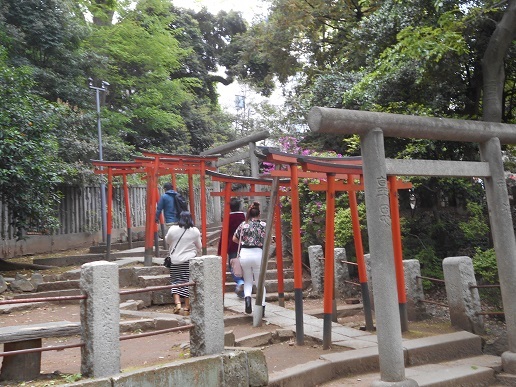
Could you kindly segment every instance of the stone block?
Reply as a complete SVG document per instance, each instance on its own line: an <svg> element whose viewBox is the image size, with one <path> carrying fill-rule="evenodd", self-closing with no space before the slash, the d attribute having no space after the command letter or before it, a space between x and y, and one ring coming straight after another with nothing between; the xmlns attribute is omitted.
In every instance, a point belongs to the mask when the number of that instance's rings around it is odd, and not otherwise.
<svg viewBox="0 0 516 387"><path fill-rule="evenodd" d="M477 285L471 258L464 256L459 257L449 257L444 259L442 263L444 275L446 292L450 313L450 318L452 325L473 333L482 334L484 331L484 324L482 315L475 314L481 311L480 300L477 288L470 288L471 285Z"/></svg>
<svg viewBox="0 0 516 387"><path fill-rule="evenodd" d="M154 319L140 319L142 320L120 321L120 332L130 332L137 333L137 331L147 331L155 329L155 323Z"/></svg>
<svg viewBox="0 0 516 387"><path fill-rule="evenodd" d="M112 377L112 387L133 386L149 387L158 386L198 386L215 387L224 385L224 376L221 359L219 355L215 356L207 356L190 358L160 366L155 366L118 374Z"/></svg>
<svg viewBox="0 0 516 387"><path fill-rule="evenodd" d="M61 274L60 274L58 279L55 280L58 280L64 281L71 280L79 280L80 278L80 269L74 269ZM45 282L49 282L51 281L47 281Z"/></svg>
<svg viewBox="0 0 516 387"><path fill-rule="evenodd" d="M223 370L224 386L250 386L249 379L247 363L247 355L245 351L233 350L225 350L221 357L223 365Z"/></svg>
<svg viewBox="0 0 516 387"><path fill-rule="evenodd" d="M434 363L449 360L457 359L463 357L470 357L482 354L482 338L474 334L464 331L462 331L448 334L428 337L419 339L404 341L403 345L408 354L408 365L413 366L428 363Z"/></svg>
<svg viewBox="0 0 516 387"><path fill-rule="evenodd" d="M190 319L194 327L190 332L191 356L200 356L219 353L224 349L224 325L223 302L222 288L220 284L221 279L220 274L221 258L217 256L202 256L190 260L190 280L196 284L190 287L190 292L191 312Z"/></svg>
<svg viewBox="0 0 516 387"><path fill-rule="evenodd" d="M178 319L174 317L171 317L162 316L154 318L155 329L159 330L178 327L180 325Z"/></svg>
<svg viewBox="0 0 516 387"><path fill-rule="evenodd" d="M256 348L246 349L248 370L249 382L249 386L267 386L269 381L268 374L268 370L264 352Z"/></svg>
<svg viewBox="0 0 516 387"><path fill-rule="evenodd" d="M302 364L277 372L272 372L268 380L268 386L271 387L296 386L316 386L333 379L335 374L333 366L330 362L323 360L316 360Z"/></svg>
<svg viewBox="0 0 516 387"><path fill-rule="evenodd" d="M235 336L233 331L231 330L227 332L225 332L224 337L224 347L235 347Z"/></svg>
<svg viewBox="0 0 516 387"><path fill-rule="evenodd" d="M148 276L146 275L137 277L137 286L142 288L154 286L162 286L169 285L170 283L170 276L165 274L161 275L154 275Z"/></svg>
<svg viewBox="0 0 516 387"><path fill-rule="evenodd" d="M34 292L36 289L34 285L24 276L19 274L16 274L14 281L12 281L9 285L11 291L16 292Z"/></svg>
<svg viewBox="0 0 516 387"><path fill-rule="evenodd" d="M274 332L273 337L273 341L277 342L281 342L288 341L294 337L294 333L292 330L286 329L278 329Z"/></svg>
<svg viewBox="0 0 516 387"><path fill-rule="evenodd" d="M88 297L81 301L81 312L82 330L81 339L85 344L81 351L81 373L88 377L104 377L117 374L120 370L120 344L119 340L120 332L120 299L118 281L118 266L114 263L102 261L84 264L81 269L81 290Z"/></svg>
<svg viewBox="0 0 516 387"><path fill-rule="evenodd" d="M137 278L133 269L134 268L126 267L122 267L120 268L119 269L119 284L120 288L137 286Z"/></svg>
<svg viewBox="0 0 516 387"><path fill-rule="evenodd" d="M8 288L7 282L5 281L4 277L0 275L0 294L5 292Z"/></svg>
<svg viewBox="0 0 516 387"><path fill-rule="evenodd" d="M420 270L420 265L419 260L403 260L404 273L407 301L407 316L409 321L418 321L427 318L426 307L424 303L424 293L422 281L418 277L421 275Z"/></svg>
<svg viewBox="0 0 516 387"><path fill-rule="evenodd" d="M41 366L41 352L34 352L36 353L21 354L9 356L3 358L2 366L0 376L2 380L24 381L36 379L40 376ZM4 351L7 352L26 349L41 348L42 338L36 339L28 340L4 344Z"/></svg>
<svg viewBox="0 0 516 387"><path fill-rule="evenodd" d="M262 332L242 337L236 340L236 345L244 347L259 347L267 345L272 342L272 332Z"/></svg>
<svg viewBox="0 0 516 387"><path fill-rule="evenodd" d="M347 257L345 248L334 248L334 277L335 297L351 297L356 294L356 290L354 286L348 284L344 281L350 281L350 277L347 263L343 262L347 260Z"/></svg>
<svg viewBox="0 0 516 387"><path fill-rule="evenodd" d="M39 284L41 284L45 282L43 276L40 274L42 273L33 273L31 276L30 280L33 285L37 288Z"/></svg>
<svg viewBox="0 0 516 387"><path fill-rule="evenodd" d="M323 293L324 278L324 254L323 249L321 245L313 245L308 247L308 251L310 266L312 285L312 290L315 294L319 294L319 295Z"/></svg>
<svg viewBox="0 0 516 387"><path fill-rule="evenodd" d="M174 303L172 295L169 289L162 289L164 290L159 290L151 292L152 296L152 304L155 305L163 305L170 304Z"/></svg>
<svg viewBox="0 0 516 387"><path fill-rule="evenodd" d="M152 305L152 292L141 292L143 293L127 294L121 294L120 297L120 302L124 302L131 299L136 300L140 300L142 301L144 306L148 307Z"/></svg>
<svg viewBox="0 0 516 387"><path fill-rule="evenodd" d="M78 280L70 280L66 281L61 281L49 282L41 283L37 285L37 291L40 292L53 291L62 290L75 289L79 289L80 285L80 281Z"/></svg>
<svg viewBox="0 0 516 387"><path fill-rule="evenodd" d="M134 300L127 300L127 301L120 304L120 309L125 310L134 310L134 311L138 310L138 303Z"/></svg>

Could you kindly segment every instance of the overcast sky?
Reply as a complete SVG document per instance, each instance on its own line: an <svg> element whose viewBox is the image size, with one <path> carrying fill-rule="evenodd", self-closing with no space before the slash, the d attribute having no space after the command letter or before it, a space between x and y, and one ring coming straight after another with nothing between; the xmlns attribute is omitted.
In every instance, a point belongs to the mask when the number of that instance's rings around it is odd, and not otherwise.
<svg viewBox="0 0 516 387"><path fill-rule="evenodd" d="M242 12L243 16L250 22L256 14L264 14L265 6L261 0L172 0L172 3L177 6L196 10L200 10L204 6L212 13L216 13L222 10L228 11L233 10L238 12Z"/></svg>

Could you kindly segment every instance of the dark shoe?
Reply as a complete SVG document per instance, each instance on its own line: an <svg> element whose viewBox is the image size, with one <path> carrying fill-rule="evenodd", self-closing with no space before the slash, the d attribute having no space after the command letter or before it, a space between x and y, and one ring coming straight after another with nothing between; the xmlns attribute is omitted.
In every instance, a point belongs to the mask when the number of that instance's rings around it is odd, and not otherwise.
<svg viewBox="0 0 516 387"><path fill-rule="evenodd" d="M263 305L262 308L262 318L265 317L265 305Z"/></svg>
<svg viewBox="0 0 516 387"><path fill-rule="evenodd" d="M250 314L252 313L251 298L252 297L245 297L245 313Z"/></svg>

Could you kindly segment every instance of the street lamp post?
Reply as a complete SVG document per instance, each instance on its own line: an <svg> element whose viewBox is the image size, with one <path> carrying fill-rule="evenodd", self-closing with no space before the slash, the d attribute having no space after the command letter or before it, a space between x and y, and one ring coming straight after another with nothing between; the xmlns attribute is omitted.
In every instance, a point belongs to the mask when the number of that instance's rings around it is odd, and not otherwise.
<svg viewBox="0 0 516 387"><path fill-rule="evenodd" d="M103 155L102 134L101 127L100 104L100 92L104 92L107 90L106 87L109 86L109 82L101 81L101 87L97 87L93 85L93 79L89 77L89 88L96 91L96 98L97 120L98 137L99 145L99 160L103 162ZM102 226L102 240L104 244L106 242L107 234L106 226L107 224L106 199L106 190L103 176L101 174L101 183L100 187L101 191L101 204ZM104 169L101 165L100 170Z"/></svg>

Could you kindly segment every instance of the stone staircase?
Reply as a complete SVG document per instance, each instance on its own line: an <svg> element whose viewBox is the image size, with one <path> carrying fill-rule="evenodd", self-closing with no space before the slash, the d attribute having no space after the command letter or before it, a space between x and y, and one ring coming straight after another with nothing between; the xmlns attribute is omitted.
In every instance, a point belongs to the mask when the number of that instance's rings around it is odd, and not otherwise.
<svg viewBox="0 0 516 387"><path fill-rule="evenodd" d="M501 364L500 357L482 354L482 341L480 337L465 331L404 341L405 365L405 377L416 381L419 386L438 386L442 387L469 386L488 386L503 385L504 378L500 378ZM377 385L381 378L379 371L378 352L378 347L366 348L323 355L317 360L305 364L301 364L269 375L269 386L366 386Z"/></svg>
<svg viewBox="0 0 516 387"><path fill-rule="evenodd" d="M466 332L458 332L454 334L428 337L421 339L403 341L406 363L406 377L416 380L420 386L485 386L516 385L516 378L501 372L501 361L499 357L482 354L481 338ZM323 355L318 360L305 364L300 364L277 373L270 373L270 386L368 386L380 380L377 348L373 347ZM120 289L160 286L169 284L168 270L160 264L163 258L155 258L153 267L142 267L142 249L135 248L131 251L123 250L111 251L111 257L119 266ZM36 281L36 292L13 293L12 298L26 298L79 295L80 269L74 269L58 275L44 276ZM127 317L139 315L140 320L146 312L140 309L154 305L172 304L172 298L169 290L158 290L147 293L140 293L121 296L121 308L132 307L134 311L121 311ZM105 258L102 251L93 251L89 254L56 258L51 261L34 260L34 263L46 264L75 266ZM181 316L157 318L154 313L148 315L148 320L140 321L140 329L162 329L184 324ZM267 301L277 300L277 262L273 256L269 261L266 274ZM284 267L285 298L293 297L294 288L292 262L286 260ZM220 229L210 229L208 241L208 254L216 254ZM255 334L243 339L240 345L254 345L261 340L270 341L269 336L261 338ZM225 292L234 292L235 286L231 274L226 271ZM42 305L34 302L34 304L22 304L16 307L30 308ZM309 281L303 280L303 290L310 286ZM134 329L133 323L126 321L127 329ZM8 313L9 308L1 308L0 313ZM249 316L242 317L249 324ZM159 256L163 256L166 252L162 251ZM245 340L252 340L253 344Z"/></svg>
<svg viewBox="0 0 516 387"><path fill-rule="evenodd" d="M466 332L460 332L456 334L444 335L404 341L404 347L406 362L406 377L416 380L420 386L481 386L516 385L516 380L513 376L501 373L501 362L499 357L482 354L481 338ZM374 347L327 354L312 362L298 365L280 372L270 374L270 386L276 386L368 386L381 379L378 369L378 349ZM121 289L169 285L168 269L160 265L162 259L154 258L155 265L151 267L137 266L141 260L141 253L119 251L112 253L119 267L119 279ZM12 298L28 298L75 295L80 294L79 285L80 269L75 269L61 274L44 277L36 284L36 292L13 294ZM126 295L121 295L121 303L138 310L145 307L173 303L169 290L157 290L152 292ZM149 321L139 321L142 330L170 327L184 324L181 316L158 318L149 316ZM274 299L277 295L277 268L275 259L270 259L266 275L267 299ZM286 261L284 267L285 293L293 292L293 274L291 262ZM64 257L70 262L97 260L97 252L90 255L78 257ZM229 272L226 272L225 292L233 292L235 285ZM243 340L241 345L251 345L244 340L260 340L255 334ZM128 317L135 314L144 314L144 311L121 312ZM38 307L41 303L23 304L24 308ZM135 328L130 322L124 322L128 330ZM9 313L8 308L1 308L0 313ZM306 289L310 284L305 280L302 287ZM210 248L213 254L213 244Z"/></svg>

